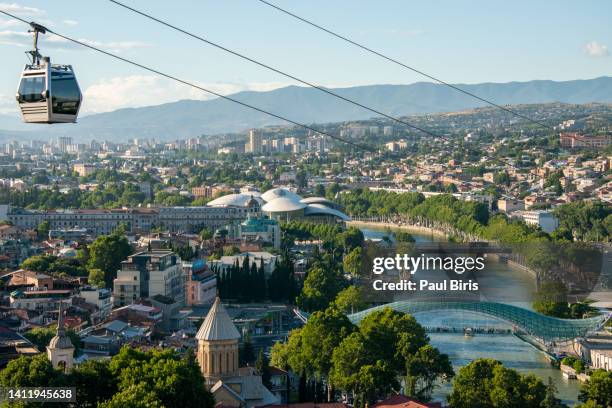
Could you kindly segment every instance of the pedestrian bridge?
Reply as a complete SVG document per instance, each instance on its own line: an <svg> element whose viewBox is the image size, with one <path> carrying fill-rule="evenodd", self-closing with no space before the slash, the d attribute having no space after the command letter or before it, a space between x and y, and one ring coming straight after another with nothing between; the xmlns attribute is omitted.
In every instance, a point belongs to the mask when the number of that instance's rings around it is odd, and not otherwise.
<svg viewBox="0 0 612 408"><path fill-rule="evenodd" d="M512 305L492 302L461 302L455 301L445 302L423 301L399 301L375 307L356 313L348 315L349 320L356 325L366 316L371 313L386 307L412 315L424 312L448 310L459 310L482 314L503 320L517 327L524 332L546 342L570 340L576 338L583 337L589 332L600 329L612 315L608 312L595 317L583 319L562 319L546 316L533 311Z"/></svg>

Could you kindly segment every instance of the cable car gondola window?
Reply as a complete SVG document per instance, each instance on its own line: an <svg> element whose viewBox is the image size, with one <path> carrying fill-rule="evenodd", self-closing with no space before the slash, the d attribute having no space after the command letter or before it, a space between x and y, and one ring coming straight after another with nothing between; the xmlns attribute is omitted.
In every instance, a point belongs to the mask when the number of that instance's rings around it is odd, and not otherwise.
<svg viewBox="0 0 612 408"><path fill-rule="evenodd" d="M67 74L59 72L52 72L51 78L52 80L51 90L52 102L52 110L54 114L59 114L76 115L78 111L80 100L80 92L75 77L71 74Z"/></svg>
<svg viewBox="0 0 612 408"><path fill-rule="evenodd" d="M19 88L18 95L19 93L19 102L41 102L45 100L45 94L44 96L45 86L45 76L32 76L22 78Z"/></svg>

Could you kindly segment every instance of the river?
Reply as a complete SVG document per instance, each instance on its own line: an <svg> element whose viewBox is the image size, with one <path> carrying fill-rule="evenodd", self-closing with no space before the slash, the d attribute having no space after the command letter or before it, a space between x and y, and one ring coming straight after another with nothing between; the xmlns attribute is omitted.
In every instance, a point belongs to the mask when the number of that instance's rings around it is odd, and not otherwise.
<svg viewBox="0 0 612 408"><path fill-rule="evenodd" d="M450 333L439 334L430 333L431 343L441 351L449 355L456 372L473 360L479 358L493 358L502 362L505 367L512 368L524 373L533 373L547 383L549 376L557 384L558 397L571 406L576 402L580 384L577 380L566 380L559 370L551 366L545 354L511 334L505 335L493 335L477 334L472 337L466 337L461 333L454 334ZM487 287L487 300L509 303L530 309L535 288L534 279L525 272L511 268L506 265L497 264L487 270L487 277L479 277L480 284ZM510 328L510 325L500 320L464 311L444 311L444 313L436 312L420 313L414 316L423 326L436 327L458 326L477 327L491 327ZM369 228L361 228L366 239L380 239L389 234L389 230L384 228ZM435 401L444 401L451 390L449 383L436 388L434 395ZM417 242L440 241L439 237L421 234L412 234Z"/></svg>

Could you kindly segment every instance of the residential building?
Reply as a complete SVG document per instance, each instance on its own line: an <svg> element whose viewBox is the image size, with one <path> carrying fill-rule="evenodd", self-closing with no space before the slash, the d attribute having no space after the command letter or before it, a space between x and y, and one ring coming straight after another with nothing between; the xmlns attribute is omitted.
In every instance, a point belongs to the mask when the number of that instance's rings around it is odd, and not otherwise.
<svg viewBox="0 0 612 408"><path fill-rule="evenodd" d="M185 300L185 279L179 257L170 250L153 250L134 254L121 263L121 268L113 282L113 296L115 306L123 306L135 302L140 299L146 299L158 295L167 296L184 305Z"/></svg>
<svg viewBox="0 0 612 408"><path fill-rule="evenodd" d="M557 229L559 225L559 223L557 219L551 211L541 210L535 210L533 211L516 211L511 214L512 217L520 218L526 223L530 225L534 225L541 228L545 232L550 233Z"/></svg>

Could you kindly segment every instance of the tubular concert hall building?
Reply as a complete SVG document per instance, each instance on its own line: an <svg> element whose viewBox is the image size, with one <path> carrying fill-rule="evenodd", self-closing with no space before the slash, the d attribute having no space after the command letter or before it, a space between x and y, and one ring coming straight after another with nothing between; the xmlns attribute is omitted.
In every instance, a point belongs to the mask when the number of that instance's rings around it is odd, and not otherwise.
<svg viewBox="0 0 612 408"><path fill-rule="evenodd" d="M336 204L324 198L318 197L303 198L288 189L282 188L274 188L262 194L254 191L225 195L210 202L205 206L160 207L142 208L63 210L51 210L47 211L27 210L10 206L0 206L0 220L5 219L17 226L28 229L35 229L42 221L48 221L51 229L58 230L80 228L93 235L109 234L121 225L131 232L147 232L157 226L173 232L199 232L203 227L218 228L234 221L242 221L250 215L258 215L262 213L281 222L299 220L323 223L343 222L350 219Z"/></svg>

